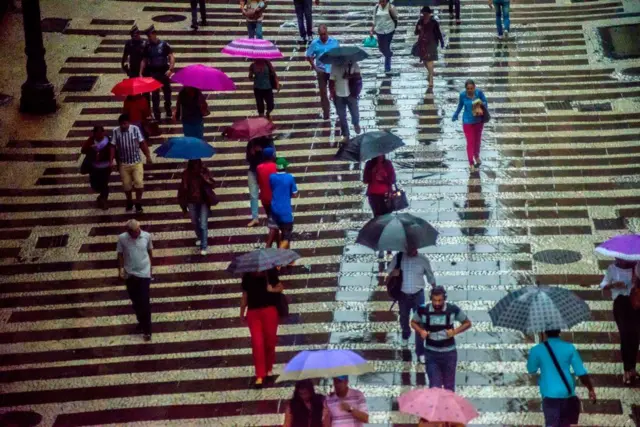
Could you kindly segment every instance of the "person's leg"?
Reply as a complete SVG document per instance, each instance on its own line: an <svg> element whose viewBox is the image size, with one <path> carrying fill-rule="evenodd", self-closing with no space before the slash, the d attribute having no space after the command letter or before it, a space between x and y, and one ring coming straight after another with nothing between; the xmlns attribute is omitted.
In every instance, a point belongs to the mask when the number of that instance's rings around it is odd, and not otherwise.
<svg viewBox="0 0 640 427"><path fill-rule="evenodd" d="M267 119L271 119L271 114L274 109L275 105L274 100L274 94L272 89L262 91L264 92L264 97L266 105L266 117Z"/></svg>
<svg viewBox="0 0 640 427"><path fill-rule="evenodd" d="M285 249L290 249L290 242L292 235L293 227L293 223L279 223L278 225L280 230L281 236L281 241L278 248Z"/></svg>
<svg viewBox="0 0 640 427"><path fill-rule="evenodd" d="M306 23L306 38L311 40L313 34L313 30L312 7L312 0L303 0L303 5L304 15Z"/></svg>
<svg viewBox="0 0 640 427"><path fill-rule="evenodd" d="M255 23L255 37L258 39L262 39L263 37L263 25L262 21L259 21Z"/></svg>
<svg viewBox="0 0 640 427"><path fill-rule="evenodd" d="M439 366L439 356L438 352L426 350L425 353L425 371L427 375L429 382L429 388L442 388L443 384L443 380L442 373Z"/></svg>
<svg viewBox="0 0 640 427"><path fill-rule="evenodd" d="M472 124L463 124L463 131L465 136L466 142L466 148L468 159L469 165L474 165L475 138L474 130Z"/></svg>
<svg viewBox="0 0 640 427"><path fill-rule="evenodd" d="M250 206L251 210L252 220L258 221L259 213L259 188L256 175L254 171L248 171L248 185L250 197Z"/></svg>
<svg viewBox="0 0 640 427"><path fill-rule="evenodd" d="M457 363L457 350L447 352L443 352L441 362L442 366L443 384L445 388L451 391L455 391L455 382Z"/></svg>
<svg viewBox="0 0 640 427"><path fill-rule="evenodd" d="M132 307L139 325L142 326L142 320L140 306L140 295L137 277L129 274L125 281L127 292L132 303Z"/></svg>
<svg viewBox="0 0 640 427"><path fill-rule="evenodd" d="M199 0L199 4L200 10L201 20L203 25L206 25L207 21L206 16L206 0Z"/></svg>
<svg viewBox="0 0 640 427"><path fill-rule="evenodd" d="M248 38L252 39L253 38L255 37L255 22L251 22L247 21Z"/></svg>
<svg viewBox="0 0 640 427"><path fill-rule="evenodd" d="M264 102L263 93L262 89L254 88L254 95L256 102L257 111L259 116L263 116L264 114Z"/></svg>
<svg viewBox="0 0 640 427"><path fill-rule="evenodd" d="M100 195L104 202L108 200L110 192L109 191L109 184L110 176L112 171L111 167L108 167L101 169L101 184Z"/></svg>
<svg viewBox="0 0 640 427"><path fill-rule="evenodd" d="M191 7L192 27L197 27L197 5L198 1L196 0L191 0L190 3Z"/></svg>
<svg viewBox="0 0 640 427"><path fill-rule="evenodd" d="M262 309L248 309L246 316L247 324L250 331L252 351L256 378L264 378L267 372L265 365L265 353L264 346L265 346L262 322Z"/></svg>
<svg viewBox="0 0 640 427"><path fill-rule="evenodd" d="M398 300L399 316L399 321L401 329L401 336L403 341L408 340L411 334L411 330L409 322L410 318L410 313L412 300L413 295L407 294L401 291L401 296Z"/></svg>
<svg viewBox="0 0 640 427"><path fill-rule="evenodd" d="M160 81L163 85L162 89L163 93L165 112L168 118L172 116L172 107L171 92L172 94L171 85L171 81L169 77L164 74L161 74L161 79Z"/></svg>
<svg viewBox="0 0 640 427"><path fill-rule="evenodd" d="M339 118L342 136L345 141L349 139L349 127L346 115L347 102L345 97L336 96L334 99L334 104L338 118Z"/></svg>
<svg viewBox="0 0 640 427"><path fill-rule="evenodd" d="M188 212L190 216L195 232L197 239L198 240L202 241L201 229L200 224L200 213L198 208L198 204L194 203L188 203Z"/></svg>
<svg viewBox="0 0 640 427"><path fill-rule="evenodd" d="M504 25L504 30L508 33L510 30L510 2L508 1L504 1L502 5L502 17Z"/></svg>
<svg viewBox="0 0 640 427"><path fill-rule="evenodd" d="M454 19L454 0L448 0L448 7L449 15L449 19L452 20Z"/></svg>
<svg viewBox="0 0 640 427"><path fill-rule="evenodd" d="M304 4L299 1L294 1L295 12L297 17L299 34L301 39L306 39L305 19L304 10Z"/></svg>
<svg viewBox="0 0 640 427"><path fill-rule="evenodd" d="M581 404L579 398L574 396L566 399L562 399L562 405L561 409L560 414L559 426L571 426L579 424L579 418L581 410Z"/></svg>
<svg viewBox="0 0 640 427"><path fill-rule="evenodd" d="M277 341L277 332L279 320L278 310L272 306L264 309L264 313L263 317L264 321L262 325L263 329L265 358L265 368L267 374L272 373L273 367L275 360L275 356Z"/></svg>
<svg viewBox="0 0 640 427"><path fill-rule="evenodd" d="M544 398L542 402L542 406L545 422L545 427L558 427L561 420L562 404L564 399L548 398Z"/></svg>
<svg viewBox="0 0 640 427"><path fill-rule="evenodd" d="M208 227L209 207L205 203L201 203L198 207L200 212L199 219L200 233L201 239L201 247L200 245L201 250L208 250Z"/></svg>
<svg viewBox="0 0 640 427"><path fill-rule="evenodd" d="M322 72L317 72L317 77L320 95L321 106L323 113L323 118L327 121L329 118L330 111L329 98L327 92L328 88L329 74Z"/></svg>
<svg viewBox="0 0 640 427"><path fill-rule="evenodd" d="M502 15L503 17L502 3L498 0L499 1L494 0L493 4L494 6L496 21L497 34L501 37L503 34Z"/></svg>
<svg viewBox="0 0 640 427"><path fill-rule="evenodd" d="M153 91L151 95L153 113L156 120L160 120L161 118L160 105L160 89L156 89L158 90ZM161 80L160 79L156 73L155 75L151 76L157 80Z"/></svg>
<svg viewBox="0 0 640 427"><path fill-rule="evenodd" d="M144 183L143 182L144 172L143 163L138 163L132 166L132 183L135 190L136 196L136 209L141 212L141 204L142 200Z"/></svg>
<svg viewBox="0 0 640 427"><path fill-rule="evenodd" d="M629 322L633 322L633 309L627 296L620 296L615 299L613 306L614 318L619 331L620 343L620 348L624 371L627 378L635 368L637 353L636 328Z"/></svg>
<svg viewBox="0 0 640 427"><path fill-rule="evenodd" d="M138 278L138 282L140 298L140 311L141 323L143 334L148 335L152 335L151 309L150 298L150 286L151 278Z"/></svg>
<svg viewBox="0 0 640 427"><path fill-rule="evenodd" d="M428 84L431 89L434 85L434 61L426 61L425 64L427 69L428 77Z"/></svg>
<svg viewBox="0 0 640 427"><path fill-rule="evenodd" d="M456 21L459 22L460 20L460 9L461 3L460 5L460 0L454 0L455 12Z"/></svg>
<svg viewBox="0 0 640 427"><path fill-rule="evenodd" d="M392 48L391 50L392 40L395 32L391 32L393 33L388 34L387 47L387 54L385 57L385 71L390 73L391 69L391 59L393 55Z"/></svg>
<svg viewBox="0 0 640 427"><path fill-rule="evenodd" d="M133 187L133 182L131 165L121 164L119 168L120 175L123 187L124 192L126 197L126 211L133 209L132 191Z"/></svg>
<svg viewBox="0 0 640 427"><path fill-rule="evenodd" d="M359 111L358 98L354 96L349 96L345 99L351 116L351 120L355 130L358 135L361 131L359 121Z"/></svg>
<svg viewBox="0 0 640 427"><path fill-rule="evenodd" d="M482 135L484 126L484 123L483 124L482 122L474 124L474 156L477 161L480 162L480 155Z"/></svg>
<svg viewBox="0 0 640 427"><path fill-rule="evenodd" d="M419 307L420 306L425 303L425 293L423 289L417 293L413 295L412 301L412 307L413 313L416 313ZM424 341L421 336L417 333L415 333L415 351L418 356L424 355L425 350L424 349Z"/></svg>

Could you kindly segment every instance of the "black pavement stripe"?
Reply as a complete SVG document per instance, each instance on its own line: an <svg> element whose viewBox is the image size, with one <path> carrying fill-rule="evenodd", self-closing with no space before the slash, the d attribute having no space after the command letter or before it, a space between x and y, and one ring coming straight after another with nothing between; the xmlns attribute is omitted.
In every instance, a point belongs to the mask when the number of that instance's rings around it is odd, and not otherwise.
<svg viewBox="0 0 640 427"><path fill-rule="evenodd" d="M17 153L0 153L0 161L13 162L62 162L77 161L80 157L79 153L77 154L39 154Z"/></svg>

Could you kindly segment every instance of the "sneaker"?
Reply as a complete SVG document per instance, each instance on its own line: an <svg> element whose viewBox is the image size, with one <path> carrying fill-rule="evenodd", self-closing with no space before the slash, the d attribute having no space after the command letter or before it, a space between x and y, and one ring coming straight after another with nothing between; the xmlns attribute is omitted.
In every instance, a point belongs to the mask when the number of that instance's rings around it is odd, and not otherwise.
<svg viewBox="0 0 640 427"><path fill-rule="evenodd" d="M409 342L408 339L402 339L401 343L402 347L408 347Z"/></svg>
<svg viewBox="0 0 640 427"><path fill-rule="evenodd" d="M253 227L259 225L259 220L254 218L247 224L247 227Z"/></svg>
<svg viewBox="0 0 640 427"><path fill-rule="evenodd" d="M207 251L206 249L202 249L200 252L200 253L202 256L206 256L207 255Z"/></svg>
<svg viewBox="0 0 640 427"><path fill-rule="evenodd" d="M126 212L132 212L133 210L133 205L132 201L130 204L129 201L126 205Z"/></svg>
<svg viewBox="0 0 640 427"><path fill-rule="evenodd" d="M144 334L143 336L143 340L146 342L150 342L152 339L152 335L150 334Z"/></svg>
<svg viewBox="0 0 640 427"><path fill-rule="evenodd" d="M418 358L419 362L424 364L425 362L425 355L419 355Z"/></svg>
<svg viewBox="0 0 640 427"><path fill-rule="evenodd" d="M135 333L139 334L143 332L142 327L142 325L141 324L137 324L135 327Z"/></svg>
<svg viewBox="0 0 640 427"><path fill-rule="evenodd" d="M498 40L503 40L503 35L498 34L497 37Z"/></svg>
<svg viewBox="0 0 640 427"><path fill-rule="evenodd" d="M195 245L196 247L200 247L201 245L201 240L196 240Z"/></svg>
<svg viewBox="0 0 640 427"><path fill-rule="evenodd" d="M299 37L298 40L299 43L305 43L306 45L307 41L307 38Z"/></svg>
<svg viewBox="0 0 640 427"><path fill-rule="evenodd" d="M509 32L510 31L506 30L504 32L504 38L508 38L509 36Z"/></svg>
<svg viewBox="0 0 640 427"><path fill-rule="evenodd" d="M135 210L137 214L139 214L143 213L143 208L141 204L137 203L136 205L135 203Z"/></svg>
<svg viewBox="0 0 640 427"><path fill-rule="evenodd" d="M203 19L203 20L200 21L200 25L202 26L206 26L207 25L207 21Z"/></svg>

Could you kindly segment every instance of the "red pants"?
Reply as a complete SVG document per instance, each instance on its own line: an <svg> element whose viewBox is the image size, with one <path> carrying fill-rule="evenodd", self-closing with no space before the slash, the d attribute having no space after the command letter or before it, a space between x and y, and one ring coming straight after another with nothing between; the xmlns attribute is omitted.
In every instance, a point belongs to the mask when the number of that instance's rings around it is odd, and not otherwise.
<svg viewBox="0 0 640 427"><path fill-rule="evenodd" d="M474 164L474 158L479 159L481 140L484 123L480 122L481 123L467 124L463 124L463 132L464 132L467 144L467 152L469 164L472 165Z"/></svg>
<svg viewBox="0 0 640 427"><path fill-rule="evenodd" d="M277 332L279 316L275 305L263 308L247 310L247 321L251 337L252 350L256 377L263 378L272 370L275 360L275 350L277 342Z"/></svg>

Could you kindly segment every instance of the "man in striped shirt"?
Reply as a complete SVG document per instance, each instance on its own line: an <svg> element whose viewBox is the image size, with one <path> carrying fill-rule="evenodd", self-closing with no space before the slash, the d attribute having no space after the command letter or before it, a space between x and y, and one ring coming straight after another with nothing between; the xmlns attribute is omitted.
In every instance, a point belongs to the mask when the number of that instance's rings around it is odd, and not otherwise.
<svg viewBox="0 0 640 427"><path fill-rule="evenodd" d="M349 387L348 376L333 377L334 391L325 400L323 419L323 425L326 427L360 427L369 422L369 416L367 410L366 398L362 392Z"/></svg>
<svg viewBox="0 0 640 427"><path fill-rule="evenodd" d="M111 142L115 147L115 153L124 190L126 197L126 209L128 212L133 210L132 190L135 189L136 195L136 213L143 213L141 202L143 193L143 166L140 151L144 153L148 164L152 163L151 157L148 146L139 128L134 125L130 125L128 114L122 114L119 118L119 126L113 130L113 136Z"/></svg>

